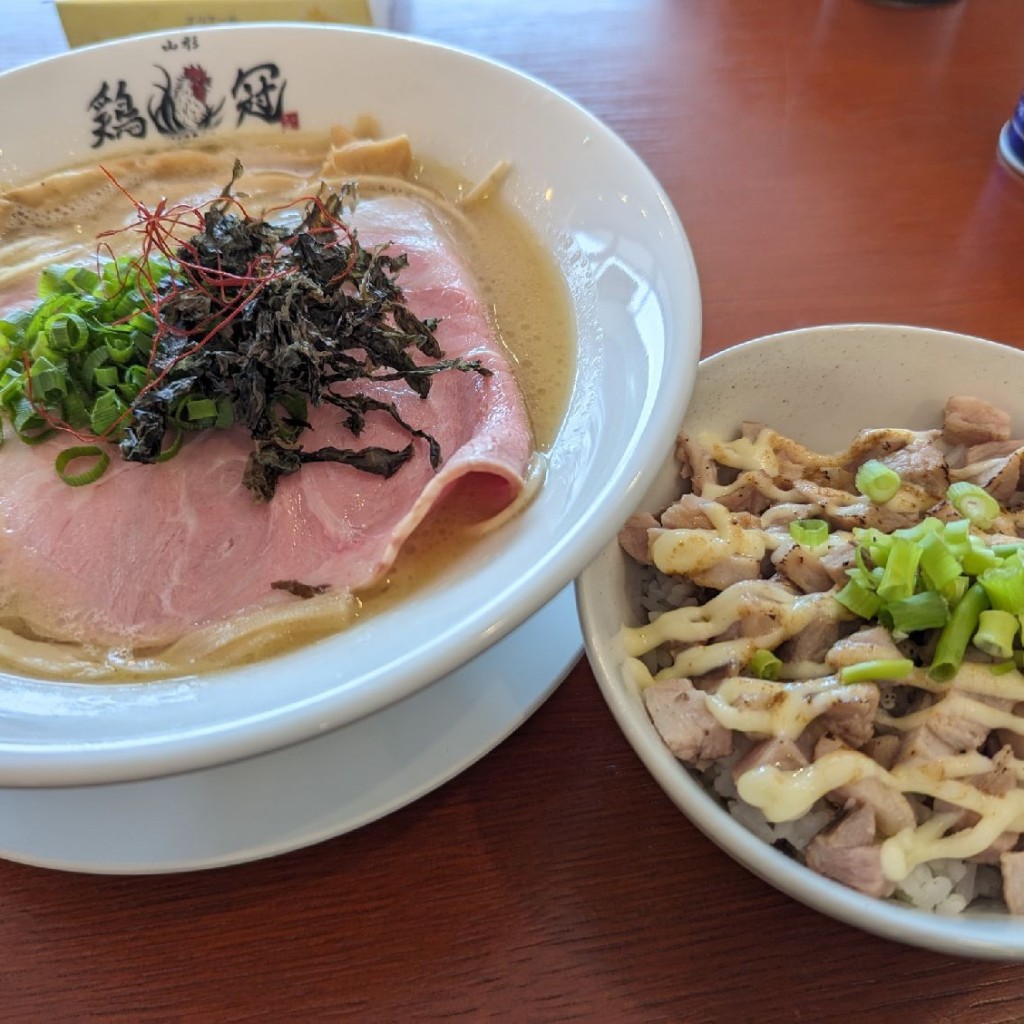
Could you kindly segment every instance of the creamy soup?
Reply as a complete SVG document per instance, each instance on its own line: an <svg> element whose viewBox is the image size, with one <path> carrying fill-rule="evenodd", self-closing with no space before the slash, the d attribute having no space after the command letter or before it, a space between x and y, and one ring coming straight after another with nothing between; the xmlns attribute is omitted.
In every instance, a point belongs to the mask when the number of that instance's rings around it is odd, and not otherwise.
<svg viewBox="0 0 1024 1024"><path fill-rule="evenodd" d="M236 612L225 616L220 594L211 597L213 613L190 620L179 608L188 585L177 565L153 580L155 595L142 593L129 568L111 569L113 609L96 615L95 637L71 599L52 579L35 583L41 567L63 565L70 581L83 576L59 539L88 515L102 489L116 487L116 473L132 479L144 506L163 466L121 465L111 444L111 467L98 481L56 492L48 476L38 492L49 505L68 503L67 521L49 535L24 526L26 538L1 561L8 567L0 592L6 600L0 660L16 671L59 678L115 679L192 672L264 656L335 630L361 616L402 599L465 554L488 517L519 508L541 477L537 467L556 436L571 385L574 361L574 327L566 289L551 256L501 197L500 167L491 180L474 184L413 154L404 139L377 141L336 129L329 145L315 136L291 136L287 143L237 136L228 147L198 145L69 170L0 194L0 317L33 304L40 274L54 264L97 266L97 260L138 253L143 240L140 212L169 215L204 207L228 185L236 158L245 170L234 184L232 212L275 225L298 226L310 197L350 180L359 184L352 222L359 238L403 226L403 210L431 226L422 248L466 272L456 281L447 269L432 283L423 252L395 277L400 288L406 273L414 284L416 315L429 319L431 296L458 299L447 326L442 314L437 338L453 337L467 305L482 305L485 326L493 337L495 375L482 379L468 409L456 407L455 417L479 413L484 440L467 436L442 452L441 475L450 456L464 460L464 468L438 491L429 481L413 512L396 514L395 532L369 570L359 564L351 577L338 576L283 555L282 566L299 565L299 578L273 579L265 600L239 588ZM341 523L314 484L297 491L290 478L260 516L281 518L281 505L297 508L296 519L276 531L300 539L332 529L338 534L325 543L332 551L369 527ZM503 462L494 486L492 450L503 444L503 397L516 381L523 396L534 459L522 472L523 488ZM244 523L202 541L216 544L201 561L223 557L223 577L232 580L253 560L228 556ZM33 459L36 469L49 452L27 453L4 422L7 441L0 453L18 484L28 477L10 458ZM5 533L14 539L30 513L7 495L0 503ZM186 520L194 514L184 491L174 493L156 513ZM34 596L49 585L60 595L56 612ZM326 480L333 467L315 465L296 472ZM137 524L129 525L119 510L110 529L138 533ZM194 523L167 537L197 536ZM219 509L204 488L199 504ZM19 568L20 551L40 549ZM230 500L238 501L237 482L227 482ZM507 365L515 382L497 384ZM428 402L451 385L435 384ZM100 592L109 584L102 577L91 583ZM196 442L186 436L182 459ZM508 505L508 481L518 494ZM66 446L83 439L65 435ZM379 209L385 226L374 223Z"/></svg>

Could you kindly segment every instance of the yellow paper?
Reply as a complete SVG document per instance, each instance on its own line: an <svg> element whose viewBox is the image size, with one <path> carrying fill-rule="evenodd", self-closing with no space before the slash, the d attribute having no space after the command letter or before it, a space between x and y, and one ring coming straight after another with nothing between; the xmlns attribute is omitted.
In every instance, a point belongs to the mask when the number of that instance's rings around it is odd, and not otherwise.
<svg viewBox="0 0 1024 1024"><path fill-rule="evenodd" d="M73 47L146 32L187 29L226 23L292 22L373 24L375 4L370 0L57 0L57 7L68 43Z"/></svg>

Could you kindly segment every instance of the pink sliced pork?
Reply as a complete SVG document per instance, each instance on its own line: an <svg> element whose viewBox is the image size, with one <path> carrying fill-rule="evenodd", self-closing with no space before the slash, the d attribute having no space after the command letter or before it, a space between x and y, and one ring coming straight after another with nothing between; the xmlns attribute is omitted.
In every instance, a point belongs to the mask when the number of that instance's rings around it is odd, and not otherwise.
<svg viewBox="0 0 1024 1024"><path fill-rule="evenodd" d="M355 221L364 247L391 241L395 251L409 253L409 266L399 277L408 305L421 317L440 317L437 337L447 356L481 360L494 374L451 371L436 375L426 402L398 381L374 384L376 397L395 402L406 421L438 439L444 463L434 471L424 442L415 439L416 454L388 480L339 464L307 464L299 473L281 479L271 502L258 505L241 482L251 442L242 430L212 431L191 438L177 458L154 466L124 463L116 452L104 477L91 485L71 489L58 478L52 466L56 453L74 441L66 436L33 448L11 439L0 449L0 586L32 628L52 637L107 645L145 647L172 641L197 623L218 620L248 608L296 598L270 587L284 579L359 591L377 582L393 563L403 542L451 487L470 487L486 495L492 511L512 500L522 487L533 439L521 394L474 284L451 239L422 204L409 198L389 197L362 202ZM327 406L313 412L314 434L307 447L405 446L410 438L385 413L372 413L359 439L339 425L340 412Z"/></svg>

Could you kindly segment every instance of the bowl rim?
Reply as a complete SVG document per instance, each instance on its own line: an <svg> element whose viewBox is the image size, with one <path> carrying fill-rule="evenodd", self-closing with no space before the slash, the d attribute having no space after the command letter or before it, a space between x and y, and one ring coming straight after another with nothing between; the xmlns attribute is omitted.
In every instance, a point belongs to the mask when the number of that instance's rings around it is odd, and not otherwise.
<svg viewBox="0 0 1024 1024"><path fill-rule="evenodd" d="M458 643L439 644L424 656L400 658L385 679L376 680L372 694L343 692L335 679L325 684L326 695L277 709L273 714L246 716L243 711L215 730L200 729L107 743L0 743L0 786L58 786L117 781L163 775L234 760L297 742L324 730L353 722L424 688L489 647L557 595L605 543L605 535L586 535L575 526L552 556L551 569L526 577L526 582L503 593L500 607L491 598L483 602L471 621L460 628ZM421 49L500 72L564 106L596 136L600 136L632 172L641 177L667 228L685 278L676 289L688 289L694 300L684 315L673 316L669 334L678 333L664 353L665 368L689 377L688 383L672 385L676 400L689 394L699 353L701 312L699 284L690 241L666 192L638 155L616 132L568 96L539 79L498 60L449 44L375 27L270 23L206 26L189 29L189 34L229 39L233 37L331 35L340 38L377 38L399 47ZM601 496L607 501L606 514L624 520L653 470L623 455L619 479L607 481ZM1 83L28 73L167 37L166 30L98 43L21 65L0 74ZM653 440L667 450L674 434L672 403L663 393L651 412ZM43 683L48 686L93 688L94 684ZM218 672L202 678L197 685L229 675ZM160 684L116 684L123 689ZM283 672L291 665L286 654L280 658Z"/></svg>
<svg viewBox="0 0 1024 1024"><path fill-rule="evenodd" d="M762 840L731 816L663 743L649 724L646 729L627 693L612 639L603 636L598 625L605 587L605 563L623 557L614 539L575 581L576 598L586 652L604 700L631 747L669 799L716 846L764 882L813 909L885 939L962 957L1007 961L1024 961L1024 917L974 912L962 915L942 915L893 901L869 897L809 869ZM697 378L708 365L747 357L750 352L783 343L789 344L824 335L833 338L870 332L893 340L911 337L916 342L941 341L997 350L1024 365L1024 351L977 336L926 327L884 323L852 322L798 328L750 339L701 359Z"/></svg>

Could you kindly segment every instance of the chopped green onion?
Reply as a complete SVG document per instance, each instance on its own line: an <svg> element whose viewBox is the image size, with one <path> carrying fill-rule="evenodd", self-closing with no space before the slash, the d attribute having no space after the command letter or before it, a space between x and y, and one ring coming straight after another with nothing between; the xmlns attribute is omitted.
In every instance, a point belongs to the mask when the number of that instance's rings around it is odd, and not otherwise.
<svg viewBox="0 0 1024 1024"><path fill-rule="evenodd" d="M100 367L106 364L110 361L110 356L106 349L105 345L101 345L91 351L83 360L81 366L81 379L91 388L95 378L95 371Z"/></svg>
<svg viewBox="0 0 1024 1024"><path fill-rule="evenodd" d="M65 363L59 363L55 364L45 357L41 357L33 363L29 372L33 393L37 396L41 396L48 401L58 399L67 393L67 367Z"/></svg>
<svg viewBox="0 0 1024 1024"><path fill-rule="evenodd" d="M77 352L84 350L88 342L90 333L88 324L82 317L74 313L58 313L48 321L46 329L49 337L49 342L56 351L64 353Z"/></svg>
<svg viewBox="0 0 1024 1024"><path fill-rule="evenodd" d="M958 557L966 550L969 543L971 523L968 519L958 519L946 523L943 533L944 542L954 555Z"/></svg>
<svg viewBox="0 0 1024 1024"><path fill-rule="evenodd" d="M965 573L972 576L979 576L985 571L998 565L1000 560L981 538L971 534L967 550L961 554L960 561Z"/></svg>
<svg viewBox="0 0 1024 1024"><path fill-rule="evenodd" d="M961 575L954 579L942 589L940 593L951 609L957 605L964 596L970 584L968 577Z"/></svg>
<svg viewBox="0 0 1024 1024"><path fill-rule="evenodd" d="M162 450L156 458L156 462L165 462L177 455L181 448L183 439L183 432L181 428L175 425L174 428L175 433L172 442L167 448Z"/></svg>
<svg viewBox="0 0 1024 1024"><path fill-rule="evenodd" d="M877 590L879 596L884 602L910 597L915 591L917 570L921 555L921 550L919 546L906 538L894 537L890 549L883 576Z"/></svg>
<svg viewBox="0 0 1024 1024"><path fill-rule="evenodd" d="M80 486L94 482L102 476L109 464L110 460L109 454L94 445L68 447L58 454L55 461L55 469L63 481L70 486ZM84 458L95 458L95 462L86 470L76 474L69 474L66 469L70 463Z"/></svg>
<svg viewBox="0 0 1024 1024"><path fill-rule="evenodd" d="M989 667L992 674L997 676L1004 675L1016 669L1016 664L1014 660L1010 659L999 663L994 663Z"/></svg>
<svg viewBox="0 0 1024 1024"><path fill-rule="evenodd" d="M899 490L901 485L901 479L898 473L877 459L871 459L862 464L857 471L855 478L855 485L860 493L866 496L873 502L883 504L891 500Z"/></svg>
<svg viewBox="0 0 1024 1024"><path fill-rule="evenodd" d="M116 386L118 382L119 376L117 368L113 367L99 367L94 371L93 376L95 382L98 386L108 388Z"/></svg>
<svg viewBox="0 0 1024 1024"><path fill-rule="evenodd" d="M47 422L32 403L26 398L21 398L10 411L11 423L16 433L23 437L28 432L32 432L49 427Z"/></svg>
<svg viewBox="0 0 1024 1024"><path fill-rule="evenodd" d="M911 527L901 528L894 531L892 536L903 537L921 544L927 537L935 535L941 537L944 531L944 523L936 517L928 516Z"/></svg>
<svg viewBox="0 0 1024 1024"><path fill-rule="evenodd" d="M983 530L990 527L1000 512L1000 507L995 498L978 485L965 481L953 483L948 489L946 497L960 515Z"/></svg>
<svg viewBox="0 0 1024 1024"><path fill-rule="evenodd" d="M230 397L225 395L217 398L217 417L214 426L220 429L226 428L232 425L234 421L234 407Z"/></svg>
<svg viewBox="0 0 1024 1024"><path fill-rule="evenodd" d="M988 655L1001 659L1006 659L1012 656L1014 642L1019 626L1017 617L1008 612L995 609L980 612L978 627L973 639L974 646Z"/></svg>
<svg viewBox="0 0 1024 1024"><path fill-rule="evenodd" d="M799 546L811 549L822 547L828 543L829 529L827 522L820 519L806 519L802 520L794 520L789 523L789 532L791 537Z"/></svg>
<svg viewBox="0 0 1024 1024"><path fill-rule="evenodd" d="M875 591L856 579L851 578L842 589L835 594L835 600L863 619L872 619L877 614L882 602Z"/></svg>
<svg viewBox="0 0 1024 1024"><path fill-rule="evenodd" d="M988 598L982 586L975 582L967 590L963 597L953 609L948 622L940 634L932 664L928 671L929 677L938 682L948 682L957 672L976 629L982 612L988 608Z"/></svg>
<svg viewBox="0 0 1024 1024"><path fill-rule="evenodd" d="M909 659L878 659L859 663L841 668L838 674L838 678L841 683L848 684L869 681L887 681L904 679L914 671L914 663Z"/></svg>
<svg viewBox="0 0 1024 1024"><path fill-rule="evenodd" d="M943 627L949 619L949 607L943 597L935 591L922 591L911 596L884 604L879 611L878 616L883 625L896 636L904 636L927 629L934 629Z"/></svg>
<svg viewBox="0 0 1024 1024"><path fill-rule="evenodd" d="M185 414L188 420L193 422L201 420L211 419L215 419L218 414L217 404L214 400L202 398L192 398L187 401L185 407Z"/></svg>
<svg viewBox="0 0 1024 1024"><path fill-rule="evenodd" d="M773 680L777 678L782 662L772 651L761 649L753 654L748 664L749 671L758 679Z"/></svg>
<svg viewBox="0 0 1024 1024"><path fill-rule="evenodd" d="M921 553L919 566L922 575L926 581L929 589L940 592L950 583L962 574L962 567L945 542L943 536L936 533L927 533L919 543Z"/></svg>
<svg viewBox="0 0 1024 1024"><path fill-rule="evenodd" d="M1018 558L1004 560L1001 564L985 569L978 577L978 581L985 590L992 608L1018 615L1024 613L1024 566Z"/></svg>
<svg viewBox="0 0 1024 1024"><path fill-rule="evenodd" d="M126 405L120 400L114 391L104 390L97 397L90 414L90 427L97 436L105 436L127 409Z"/></svg>
<svg viewBox="0 0 1024 1024"><path fill-rule="evenodd" d="M105 347L111 359L115 362L120 364L127 363L134 355L135 347L130 334L109 331L105 337Z"/></svg>

